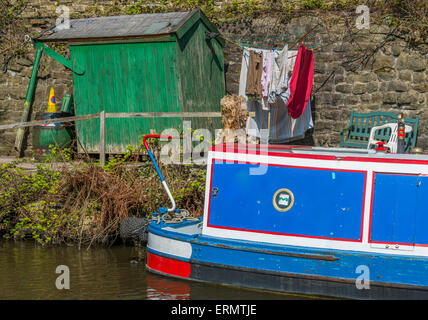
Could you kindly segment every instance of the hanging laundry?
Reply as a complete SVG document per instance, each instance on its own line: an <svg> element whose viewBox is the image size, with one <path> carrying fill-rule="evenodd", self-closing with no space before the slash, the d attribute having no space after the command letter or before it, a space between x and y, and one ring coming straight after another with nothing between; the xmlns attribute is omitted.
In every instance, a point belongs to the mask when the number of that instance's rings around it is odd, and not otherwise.
<svg viewBox="0 0 428 320"><path fill-rule="evenodd" d="M293 119L299 118L303 113L309 101L312 90L314 70L313 59L313 51L308 49L302 44L298 51L296 60L289 85L290 89L290 96L287 103L288 113Z"/></svg>
<svg viewBox="0 0 428 320"><path fill-rule="evenodd" d="M239 85L239 95L244 97L246 100L250 100L246 93L248 74L249 69L250 65L250 56L251 52L257 53L259 54L263 54L263 50L262 49L254 48L245 48L243 51L241 63L241 67ZM260 82L261 84L261 80L260 78Z"/></svg>
<svg viewBox="0 0 428 320"><path fill-rule="evenodd" d="M272 62L274 54L275 53L271 50L263 50L263 60L262 77L261 81L262 87L262 91L261 106L263 110L269 110L269 106L268 97L270 89L270 86L272 78Z"/></svg>
<svg viewBox="0 0 428 320"><path fill-rule="evenodd" d="M271 104L271 125L269 133L270 141L272 143L285 143L305 138L305 132L313 127L313 123L310 98L303 113L299 118L295 119L290 116L288 111L287 106L291 93L290 83L292 74L294 74L294 68L297 57L297 51L288 51L286 60L287 68L283 70L287 71L286 79L287 83L285 84L286 90L277 96L277 98L273 104Z"/></svg>
<svg viewBox="0 0 428 320"><path fill-rule="evenodd" d="M241 62L241 67L239 85L239 95L244 97L247 101L249 99L248 98L245 93L246 89L247 78L249 62L249 58L250 52L248 49L244 49L243 52Z"/></svg>
<svg viewBox="0 0 428 320"><path fill-rule="evenodd" d="M272 78L272 62L273 54L274 54L272 50L263 50L263 61L262 76L261 80L262 88L262 96L264 97L268 97L270 85Z"/></svg>
<svg viewBox="0 0 428 320"><path fill-rule="evenodd" d="M248 67L246 87L245 91L246 95L252 95L259 99L262 97L262 89L261 78L262 80L263 55L260 51L260 53L254 51L250 51L249 63Z"/></svg>
<svg viewBox="0 0 428 320"><path fill-rule="evenodd" d="M275 103L277 97L287 90L288 84L288 46L286 43L284 47L281 51L275 51L272 66L271 78L269 90L269 100L268 98L269 103Z"/></svg>
<svg viewBox="0 0 428 320"><path fill-rule="evenodd" d="M255 118L253 119L249 117L247 121L246 130L248 135L252 137L260 137L260 132L259 128L267 128L268 111L262 109L260 103L255 99L246 95L247 79L250 61L250 52L262 53L264 51L262 49L254 48L244 48L242 56L241 67L239 87L239 95L245 97L247 104L247 112L255 112Z"/></svg>
<svg viewBox="0 0 428 320"><path fill-rule="evenodd" d="M281 85L283 89L278 91L278 95L275 91L273 103L270 103L270 113L262 108L262 100L246 97L245 92L250 53L252 51L262 53L266 50L254 48L244 49L242 58L239 88L239 95L243 96L247 101L247 108L248 112L255 112L255 118L248 118L246 128L248 136L258 137L262 143L267 143L268 137L270 143L284 143L304 138L305 132L309 129L313 128L313 124L310 101L308 103L301 117L294 119L288 114L287 105L290 95L290 91L289 84L290 78L289 74L293 71L294 64L295 64L297 51L288 51L288 48L284 47L287 51L275 51L273 55L272 65L283 66L285 83ZM280 56L282 52L284 61L277 60L277 64L274 59ZM267 132L269 115L271 119L269 132ZM272 72L276 72L273 66ZM284 57L285 52L287 53Z"/></svg>
<svg viewBox="0 0 428 320"><path fill-rule="evenodd" d="M288 89L281 99L277 99L275 103L271 105L270 113L271 120L271 124L269 132L269 142L278 144L303 139L307 130L313 128L313 124L310 99L302 115L297 119L293 119L288 113L286 105L290 91Z"/></svg>

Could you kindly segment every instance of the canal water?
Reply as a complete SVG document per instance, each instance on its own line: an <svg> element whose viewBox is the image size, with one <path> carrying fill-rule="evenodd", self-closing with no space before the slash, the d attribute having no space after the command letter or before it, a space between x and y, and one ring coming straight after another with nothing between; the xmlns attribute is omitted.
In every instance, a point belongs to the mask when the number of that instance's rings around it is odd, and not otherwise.
<svg viewBox="0 0 428 320"><path fill-rule="evenodd" d="M285 294L235 288L218 285L176 280L146 272L144 262L135 263L135 257L144 253L143 249L124 246L115 246L111 248L101 248L79 249L73 246L48 247L44 248L32 242L0 241L0 300L11 299L92 299L104 300L110 299L197 300L209 300L213 299L232 300L238 299L251 300L303 299L304 297ZM56 272L58 266L67 266L69 271L70 288L60 290L56 288L57 278L64 276L64 271Z"/></svg>

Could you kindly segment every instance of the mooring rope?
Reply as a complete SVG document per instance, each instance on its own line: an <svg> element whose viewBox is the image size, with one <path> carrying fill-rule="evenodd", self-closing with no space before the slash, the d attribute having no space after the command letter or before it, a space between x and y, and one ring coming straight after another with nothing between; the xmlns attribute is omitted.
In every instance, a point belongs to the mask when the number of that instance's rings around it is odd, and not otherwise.
<svg viewBox="0 0 428 320"><path fill-rule="evenodd" d="M162 215L158 214L157 217L153 216L152 219L154 221L158 224L162 221L167 224L170 224L181 223L185 221L199 221L199 219L191 216L189 211L185 209L181 209L180 212L169 212Z"/></svg>

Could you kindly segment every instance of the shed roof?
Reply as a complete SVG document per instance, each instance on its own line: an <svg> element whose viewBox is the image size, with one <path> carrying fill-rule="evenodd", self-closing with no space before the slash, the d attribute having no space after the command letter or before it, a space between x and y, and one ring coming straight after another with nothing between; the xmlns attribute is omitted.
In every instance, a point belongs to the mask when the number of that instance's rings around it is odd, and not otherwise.
<svg viewBox="0 0 428 320"><path fill-rule="evenodd" d="M61 29L56 27L46 30L37 36L34 40L41 41L61 41L65 40L72 41L81 41L94 39L131 38L158 35L172 34L176 33L179 38L195 23L201 18L211 32L218 32L217 28L209 21L200 9L197 9L192 11L131 15L100 17L94 18L74 19L70 19L70 29Z"/></svg>

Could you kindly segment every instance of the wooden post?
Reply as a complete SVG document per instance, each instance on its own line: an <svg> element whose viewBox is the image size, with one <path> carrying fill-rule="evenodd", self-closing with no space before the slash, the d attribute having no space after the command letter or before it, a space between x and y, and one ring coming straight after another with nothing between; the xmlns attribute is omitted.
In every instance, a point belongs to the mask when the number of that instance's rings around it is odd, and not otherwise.
<svg viewBox="0 0 428 320"><path fill-rule="evenodd" d="M43 43L36 41L35 43L35 47L39 49L43 49L45 54L49 56L66 67L71 70L75 73L79 75L80 75L84 74L85 70L71 61L66 59L66 58L49 47L47 46Z"/></svg>
<svg viewBox="0 0 428 320"><path fill-rule="evenodd" d="M21 122L27 122L30 112L33 97L36 81L39 64L43 49L39 47L37 50L29 83L24 104L24 108L23 112L21 116ZM18 158L22 156L22 146L24 138L25 133L27 128L25 127L23 128L19 128L17 132L14 149L15 148Z"/></svg>
<svg viewBox="0 0 428 320"><path fill-rule="evenodd" d="M105 164L105 158L106 160L105 151L105 123L106 115L105 110L104 110L100 112L100 149L100 163L103 167Z"/></svg>

